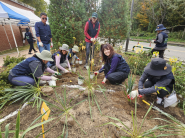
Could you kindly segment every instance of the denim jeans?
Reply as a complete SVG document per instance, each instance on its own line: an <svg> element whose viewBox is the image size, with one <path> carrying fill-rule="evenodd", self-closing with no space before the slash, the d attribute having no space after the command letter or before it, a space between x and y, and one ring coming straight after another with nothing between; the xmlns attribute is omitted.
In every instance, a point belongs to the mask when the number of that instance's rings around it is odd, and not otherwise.
<svg viewBox="0 0 185 138"><path fill-rule="evenodd" d="M91 50L92 43L86 42L86 63L88 63L89 55L90 52L90 61L91 59L92 50L91 52L92 48ZM94 57L95 44L94 43L93 51L93 55L92 56Z"/></svg>
<svg viewBox="0 0 185 138"><path fill-rule="evenodd" d="M50 43L48 44L44 44L43 42L43 47L41 46L39 46L39 42L37 42L37 45L39 49L40 53L44 50L46 50L50 51Z"/></svg>

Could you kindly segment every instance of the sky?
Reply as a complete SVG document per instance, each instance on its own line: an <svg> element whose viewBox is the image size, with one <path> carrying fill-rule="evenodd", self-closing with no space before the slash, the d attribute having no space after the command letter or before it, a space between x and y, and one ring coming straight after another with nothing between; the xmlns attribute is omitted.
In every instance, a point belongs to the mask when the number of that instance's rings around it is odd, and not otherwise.
<svg viewBox="0 0 185 138"><path fill-rule="evenodd" d="M50 2L50 0L43 0L48 3L47 4L51 3Z"/></svg>

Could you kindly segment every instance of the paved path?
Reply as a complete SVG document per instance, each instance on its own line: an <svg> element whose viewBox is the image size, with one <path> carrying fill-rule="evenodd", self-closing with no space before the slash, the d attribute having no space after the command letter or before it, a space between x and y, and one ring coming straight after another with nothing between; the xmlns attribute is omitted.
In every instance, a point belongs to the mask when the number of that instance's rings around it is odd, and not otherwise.
<svg viewBox="0 0 185 138"><path fill-rule="evenodd" d="M7 56L8 55L11 57L18 57L18 53L16 52L12 52L14 53L3 54L5 55L0 55L0 67L3 66L3 62L4 64L3 59L3 58ZM26 57L27 58L33 56L33 54L28 54L29 49L27 50L19 51L21 56L25 55ZM33 50L32 53L34 53ZM39 51L38 49L37 51Z"/></svg>
<svg viewBox="0 0 185 138"><path fill-rule="evenodd" d="M185 62L185 47L181 47L177 46L168 45L166 50L165 51L165 57L175 57L181 59L179 60L184 60ZM132 48L133 46L138 44L138 42L136 41L129 41L129 45L128 49L132 50ZM139 42L140 45L146 47L150 47L149 45L150 43L143 42ZM151 45L151 48L154 48L155 46L155 45L153 42Z"/></svg>

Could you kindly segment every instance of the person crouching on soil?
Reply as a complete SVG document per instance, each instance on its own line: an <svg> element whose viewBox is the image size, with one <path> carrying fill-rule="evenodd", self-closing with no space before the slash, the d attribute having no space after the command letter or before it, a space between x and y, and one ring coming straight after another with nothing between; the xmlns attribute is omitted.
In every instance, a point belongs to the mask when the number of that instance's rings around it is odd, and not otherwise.
<svg viewBox="0 0 185 138"><path fill-rule="evenodd" d="M57 80L57 78L53 76L42 76L45 70L46 72L52 73L59 74L59 73L53 70L52 70L46 66L46 65L48 61L52 61L54 60L50 57L52 56L50 52L46 50L44 50L40 53L38 53L29 58L26 59L19 63L11 70L10 71L8 78L9 82L13 85L18 86L24 86L29 84L33 85L35 84L35 80L41 79L42 80Z"/></svg>
<svg viewBox="0 0 185 138"><path fill-rule="evenodd" d="M72 58L71 63L69 64L73 65L76 58L78 61L79 59L76 55L77 52L79 52L79 47L76 45L74 45L73 48L69 49L68 56L68 60Z"/></svg>
<svg viewBox="0 0 185 138"><path fill-rule="evenodd" d="M108 79L111 84L120 84L127 78L130 71L130 69L124 58L120 55L114 52L114 51L113 47L109 44L105 44L101 45L102 49L101 48L102 54L102 62L104 62L104 66L98 71L94 72L96 74L100 73L104 71L105 77L102 82L103 83L105 83L107 79Z"/></svg>
<svg viewBox="0 0 185 138"><path fill-rule="evenodd" d="M68 55L67 57L69 50L69 46L67 44L63 44L61 48L60 46L59 49L56 53L55 52L52 56L53 61L48 62L47 66L53 70L55 70L59 69L63 72L61 73L69 73L71 71L71 67L68 60ZM67 69L64 68L68 67L69 68L69 72Z"/></svg>
<svg viewBox="0 0 185 138"><path fill-rule="evenodd" d="M159 24L156 29L155 31L157 31L158 35L157 33L157 37L156 40L152 40L152 42L156 44L154 48L152 49L151 53L153 54L154 51L158 51L159 52L159 56L160 58L164 58L164 52L167 47L168 36L164 31L166 28L162 25L164 24Z"/></svg>
<svg viewBox="0 0 185 138"><path fill-rule="evenodd" d="M132 91L130 95L133 99L134 98L140 94L143 95L148 95L152 93L157 92L157 104L161 104L162 103L165 96L170 94L173 90L175 83L175 79L171 70L172 70L171 66L168 64L166 64L166 62L164 59L160 58L154 58L151 62L147 64L147 65L144 69L144 71L141 77L140 78L138 86L138 90L134 91ZM144 84L144 89L143 87ZM162 87L164 88L161 88Z"/></svg>

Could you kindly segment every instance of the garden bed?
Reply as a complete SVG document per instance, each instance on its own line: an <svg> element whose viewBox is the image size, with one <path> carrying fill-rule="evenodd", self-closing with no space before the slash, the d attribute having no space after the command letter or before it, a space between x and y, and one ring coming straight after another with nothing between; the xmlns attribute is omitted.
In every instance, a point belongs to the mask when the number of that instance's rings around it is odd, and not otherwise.
<svg viewBox="0 0 185 138"><path fill-rule="evenodd" d="M92 107L92 121L91 118L88 100L84 101L73 108L76 114L76 119L80 125L82 129L87 133L84 134L76 122L74 126L68 128L68 138L79 138L83 137L94 138L98 138L102 137L109 138L117 138L119 130L115 129L115 127L111 125L99 126L109 122L116 122L105 116L115 117L127 124L130 129L132 127L132 123L131 110L134 111L134 101L129 102L126 96L123 91L125 88L121 85L112 85L108 81L101 86L106 88L105 92L106 98L105 98L103 93L97 91L95 92L97 100L99 104L102 114L101 115L97 106L95 103ZM67 93L67 103L71 102L69 106L75 105L77 103L88 98L82 94L84 93L78 89L66 87L61 86L67 85L69 86L78 85L78 75L74 73L70 74L63 74L57 82L57 86L55 89L58 94L63 98L63 90L66 89ZM36 107L32 108L32 105L28 105L21 111L20 118L20 129L25 130L35 119L41 115L40 111L37 111ZM157 106L164 111L172 115L185 124L184 112L178 107L173 108L169 107L164 109L164 107L155 104L156 99L156 95L152 93L152 95L148 97L144 97L145 101L153 103ZM44 125L45 131L51 128L45 135L46 137L51 138L55 138L61 135L64 127L60 122L56 119ZM155 110L151 110L146 119L141 131L145 131L155 126L164 124L164 122L158 120L154 120L151 118L160 118L167 119L166 117L160 114ZM139 99L138 103L137 118L138 124L141 124L142 120L144 117L149 107ZM5 117L5 116L14 111L20 107L20 103L16 103L5 108L1 113L1 118ZM1 124L1 128L3 132L6 124L11 123L9 129L15 130L16 116L15 116L8 119ZM41 126L26 134L25 138L35 138L38 134L42 132ZM87 79L87 70L83 67L84 64L77 67L77 71L79 74ZM101 83L104 77L103 72L97 76L97 84L94 85L96 89ZM51 108L50 118L55 117L62 112L61 111ZM55 93L49 97L41 97L49 102L57 104L50 98L56 99ZM99 57L97 54L95 57L96 70L101 68L101 64L99 61ZM137 89L138 79L139 81L139 76L136 76L135 83L135 89ZM174 138L179 136L170 136ZM85 87L85 83L81 86ZM36 121L39 123L41 120ZM156 132L159 134L162 132ZM82 62L85 63L85 60Z"/></svg>

